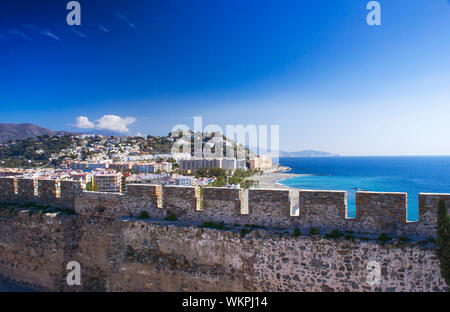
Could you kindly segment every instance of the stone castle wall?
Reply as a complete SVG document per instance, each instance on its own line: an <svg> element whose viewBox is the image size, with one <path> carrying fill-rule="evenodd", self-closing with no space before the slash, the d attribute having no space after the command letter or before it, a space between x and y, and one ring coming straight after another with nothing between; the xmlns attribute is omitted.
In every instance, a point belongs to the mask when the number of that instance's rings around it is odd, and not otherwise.
<svg viewBox="0 0 450 312"><path fill-rule="evenodd" d="M344 230L351 228L354 222L350 219L346 218L347 200L347 193L343 191L311 191L301 190L299 193L299 219L297 223L299 227L314 227L323 230L328 230L331 224L333 224L335 229Z"/></svg>
<svg viewBox="0 0 450 312"><path fill-rule="evenodd" d="M319 237L285 235L269 230L255 230L243 237L235 230L222 231L202 228L182 222L162 222L104 218L95 216L50 214L40 215L36 212L6 209L0 209L0 274L16 281L55 291L379 291L444 291L446 284L440 275L439 262L432 247L418 245L389 243L383 246L375 241L348 240L340 239L332 240ZM81 286L70 286L66 285L67 265L72 260L81 264ZM368 281L369 265L374 260L380 269L380 282L372 286Z"/></svg>
<svg viewBox="0 0 450 312"><path fill-rule="evenodd" d="M356 192L356 204L359 209L356 212L356 219L355 225L360 231L367 232L391 233L400 234L404 233L404 226L406 222L407 197L407 193L390 193L368 192Z"/></svg>
<svg viewBox="0 0 450 312"><path fill-rule="evenodd" d="M248 196L248 207L250 223L261 226L274 227L285 227L292 226L293 216L291 219L291 203L289 195L289 190L252 189L250 189Z"/></svg>
<svg viewBox="0 0 450 312"><path fill-rule="evenodd" d="M201 215L202 220L208 222L216 222L218 219L227 224L248 224L249 220L245 214L244 208L244 191L241 189L219 188L204 188L202 196L203 200L203 205Z"/></svg>
<svg viewBox="0 0 450 312"><path fill-rule="evenodd" d="M290 228L297 227L304 230L314 227L322 231L336 229L376 234L413 235L424 237L434 237L436 232L437 202L441 199L449 200L450 194L419 194L419 222L406 222L407 204L407 195L402 193L356 192L356 218L347 217L347 193L343 191L326 191L254 189L206 188L167 185L129 184L124 194L118 193L87 192L83 183L76 181L60 181L6 178L0 178L0 201L27 203L33 203L71 209L82 215L109 218L116 218L126 216L137 216L145 210L151 218L162 219L174 213L178 220L192 222L211 222L242 225L247 224L276 228Z"/></svg>

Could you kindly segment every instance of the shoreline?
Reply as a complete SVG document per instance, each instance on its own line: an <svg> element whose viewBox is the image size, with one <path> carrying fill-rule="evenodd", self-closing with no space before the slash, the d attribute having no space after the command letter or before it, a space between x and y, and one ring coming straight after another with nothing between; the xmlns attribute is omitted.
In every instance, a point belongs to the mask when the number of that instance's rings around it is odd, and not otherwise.
<svg viewBox="0 0 450 312"><path fill-rule="evenodd" d="M297 188L289 187L285 186L279 183L280 181L291 178L304 176L308 176L310 174L303 174L289 173L291 167L281 166L277 169L265 172L263 175L259 175L250 177L251 180L259 181L259 188L283 189L288 189L293 190Z"/></svg>

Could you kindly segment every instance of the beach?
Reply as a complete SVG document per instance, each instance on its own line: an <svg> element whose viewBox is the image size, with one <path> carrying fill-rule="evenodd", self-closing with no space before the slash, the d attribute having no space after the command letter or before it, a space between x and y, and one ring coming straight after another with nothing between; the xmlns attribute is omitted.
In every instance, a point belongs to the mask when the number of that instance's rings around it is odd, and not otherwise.
<svg viewBox="0 0 450 312"><path fill-rule="evenodd" d="M299 174L289 173L292 168L281 166L276 169L269 171L265 171L263 175L257 175L250 177L251 180L258 181L260 188L291 189L295 189L281 185L276 182L286 179L295 177L304 176L303 174Z"/></svg>

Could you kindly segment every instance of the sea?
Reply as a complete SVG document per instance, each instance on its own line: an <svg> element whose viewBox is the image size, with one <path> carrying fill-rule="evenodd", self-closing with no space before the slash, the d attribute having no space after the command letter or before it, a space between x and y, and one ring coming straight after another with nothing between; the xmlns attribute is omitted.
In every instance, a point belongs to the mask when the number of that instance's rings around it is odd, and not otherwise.
<svg viewBox="0 0 450 312"><path fill-rule="evenodd" d="M282 185L295 188L314 190L340 190L347 191L348 199L348 217L355 217L355 194L357 190L366 191L389 192L407 192L407 221L415 221L419 220L418 207L418 193L450 193L450 156L395 156L383 157L326 157L304 158L279 158L280 166L286 166L291 168L290 173L303 174L307 175L277 181Z"/></svg>

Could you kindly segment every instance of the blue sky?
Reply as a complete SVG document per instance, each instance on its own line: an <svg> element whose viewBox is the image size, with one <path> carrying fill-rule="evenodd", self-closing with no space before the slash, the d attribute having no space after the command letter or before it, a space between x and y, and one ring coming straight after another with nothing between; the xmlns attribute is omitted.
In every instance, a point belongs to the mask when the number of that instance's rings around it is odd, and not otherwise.
<svg viewBox="0 0 450 312"><path fill-rule="evenodd" d="M381 26L368 26L366 20L368 0L297 0L287 1L249 0L93 1L81 0L81 26L67 26L66 0L42 1L0 0L0 122L9 123L29 122L53 129L80 130L75 127L77 117L88 117L83 125L119 129L125 134L146 134L165 135L177 124L193 125L193 116L202 116L204 124L280 125L280 147L284 150L318 149L345 155L450 155L448 139L450 132L450 0L381 0Z"/></svg>

